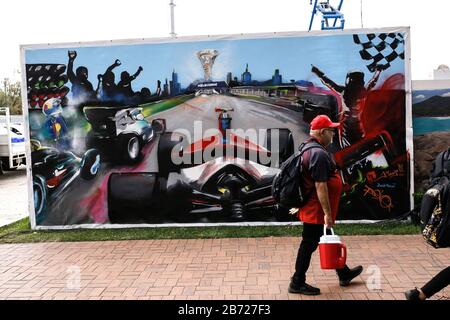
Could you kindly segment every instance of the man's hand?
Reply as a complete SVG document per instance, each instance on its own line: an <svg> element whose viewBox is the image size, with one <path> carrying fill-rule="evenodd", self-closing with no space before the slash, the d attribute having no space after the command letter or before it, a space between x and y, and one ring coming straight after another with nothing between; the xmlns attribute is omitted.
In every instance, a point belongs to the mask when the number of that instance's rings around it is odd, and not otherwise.
<svg viewBox="0 0 450 320"><path fill-rule="evenodd" d="M101 81L103 76L102 74L98 74L97 77L99 81Z"/></svg>
<svg viewBox="0 0 450 320"><path fill-rule="evenodd" d="M139 72L143 71L143 70L142 66L139 66L138 71Z"/></svg>
<svg viewBox="0 0 450 320"><path fill-rule="evenodd" d="M292 215L298 214L296 213L300 210L297 208L292 208L289 210L289 214Z"/></svg>
<svg viewBox="0 0 450 320"><path fill-rule="evenodd" d="M325 214L324 219L324 221L326 228L331 228L334 224L331 214Z"/></svg>
<svg viewBox="0 0 450 320"><path fill-rule="evenodd" d="M118 66L122 65L121 64L121 61L118 59L115 60L115 65Z"/></svg>
<svg viewBox="0 0 450 320"><path fill-rule="evenodd" d="M77 55L76 51L68 51L68 55L69 59L74 60L77 56Z"/></svg>

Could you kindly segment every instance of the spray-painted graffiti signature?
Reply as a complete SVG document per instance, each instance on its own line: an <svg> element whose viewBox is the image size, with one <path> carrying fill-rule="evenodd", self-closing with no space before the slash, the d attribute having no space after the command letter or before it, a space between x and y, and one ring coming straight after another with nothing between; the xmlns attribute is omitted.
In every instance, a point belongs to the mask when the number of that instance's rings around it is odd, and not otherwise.
<svg viewBox="0 0 450 320"><path fill-rule="evenodd" d="M396 170L388 170L384 171L378 176L377 176L376 172L372 171L367 174L367 181L371 184L375 182L377 182L383 179L387 179L395 177L401 177L405 175L405 172L402 164L398 164L398 166Z"/></svg>
<svg viewBox="0 0 450 320"><path fill-rule="evenodd" d="M395 189L397 186L397 184L395 183L377 183L376 188L382 188Z"/></svg>
<svg viewBox="0 0 450 320"><path fill-rule="evenodd" d="M370 188L369 186L365 185L364 194L365 197L368 193L374 199L378 201L379 201L380 206L384 209L388 209L389 213L392 208L393 208L391 196L383 194L384 190L374 189Z"/></svg>

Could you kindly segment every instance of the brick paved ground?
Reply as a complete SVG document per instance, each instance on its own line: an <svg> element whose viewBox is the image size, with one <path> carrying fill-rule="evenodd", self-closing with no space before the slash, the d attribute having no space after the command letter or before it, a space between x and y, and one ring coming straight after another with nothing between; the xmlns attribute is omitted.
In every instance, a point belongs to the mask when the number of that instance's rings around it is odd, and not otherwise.
<svg viewBox="0 0 450 320"><path fill-rule="evenodd" d="M308 274L308 282L321 288L322 294L316 297L288 294L287 289L298 246L298 239L291 237L236 239L117 241L99 242L21 244L0 244L0 299L209 299L356 299L404 299L403 292L415 286L420 286L450 262L450 249L434 249L425 244L420 236L348 236L344 238L348 248L348 262L350 266L361 264L367 268L350 287L340 288L333 270L320 270L318 252L314 254L311 267ZM435 295L435 299L449 299L449 289ZM378 287L376 279L380 279Z"/></svg>

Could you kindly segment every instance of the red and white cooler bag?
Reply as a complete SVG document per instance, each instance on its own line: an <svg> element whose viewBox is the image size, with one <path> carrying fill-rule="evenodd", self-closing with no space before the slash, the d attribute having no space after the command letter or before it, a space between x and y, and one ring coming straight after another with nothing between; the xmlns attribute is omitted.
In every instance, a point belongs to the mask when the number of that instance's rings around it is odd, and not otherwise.
<svg viewBox="0 0 450 320"><path fill-rule="evenodd" d="M341 269L345 266L347 253L345 244L341 241L339 236L335 235L333 229L331 228L332 235L326 235L326 226L324 226L324 235L320 238L319 247L320 257L320 261L321 269Z"/></svg>

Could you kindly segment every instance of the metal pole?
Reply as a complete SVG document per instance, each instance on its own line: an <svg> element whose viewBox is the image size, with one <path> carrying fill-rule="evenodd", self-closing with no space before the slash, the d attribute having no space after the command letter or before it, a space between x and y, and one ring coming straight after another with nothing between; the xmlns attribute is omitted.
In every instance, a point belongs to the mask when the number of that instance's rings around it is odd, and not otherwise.
<svg viewBox="0 0 450 320"><path fill-rule="evenodd" d="M312 26L314 18L314 16L316 13L317 0L315 0L314 7L312 13L309 27L308 31L311 31ZM310 4L312 4L312 0L310 2Z"/></svg>
<svg viewBox="0 0 450 320"><path fill-rule="evenodd" d="M337 11L338 10L340 12L343 2L343 0L340 1ZM335 27L337 22L337 18L335 18L334 22L333 27Z"/></svg>
<svg viewBox="0 0 450 320"><path fill-rule="evenodd" d="M174 9L175 5L173 1L174 0L171 0L169 6L170 4L171 10L171 31L170 35L173 37L176 37L176 34L174 30Z"/></svg>
<svg viewBox="0 0 450 320"><path fill-rule="evenodd" d="M360 1L360 5L361 11L360 9L361 15L361 28L365 28L363 26L363 2L362 0Z"/></svg>

